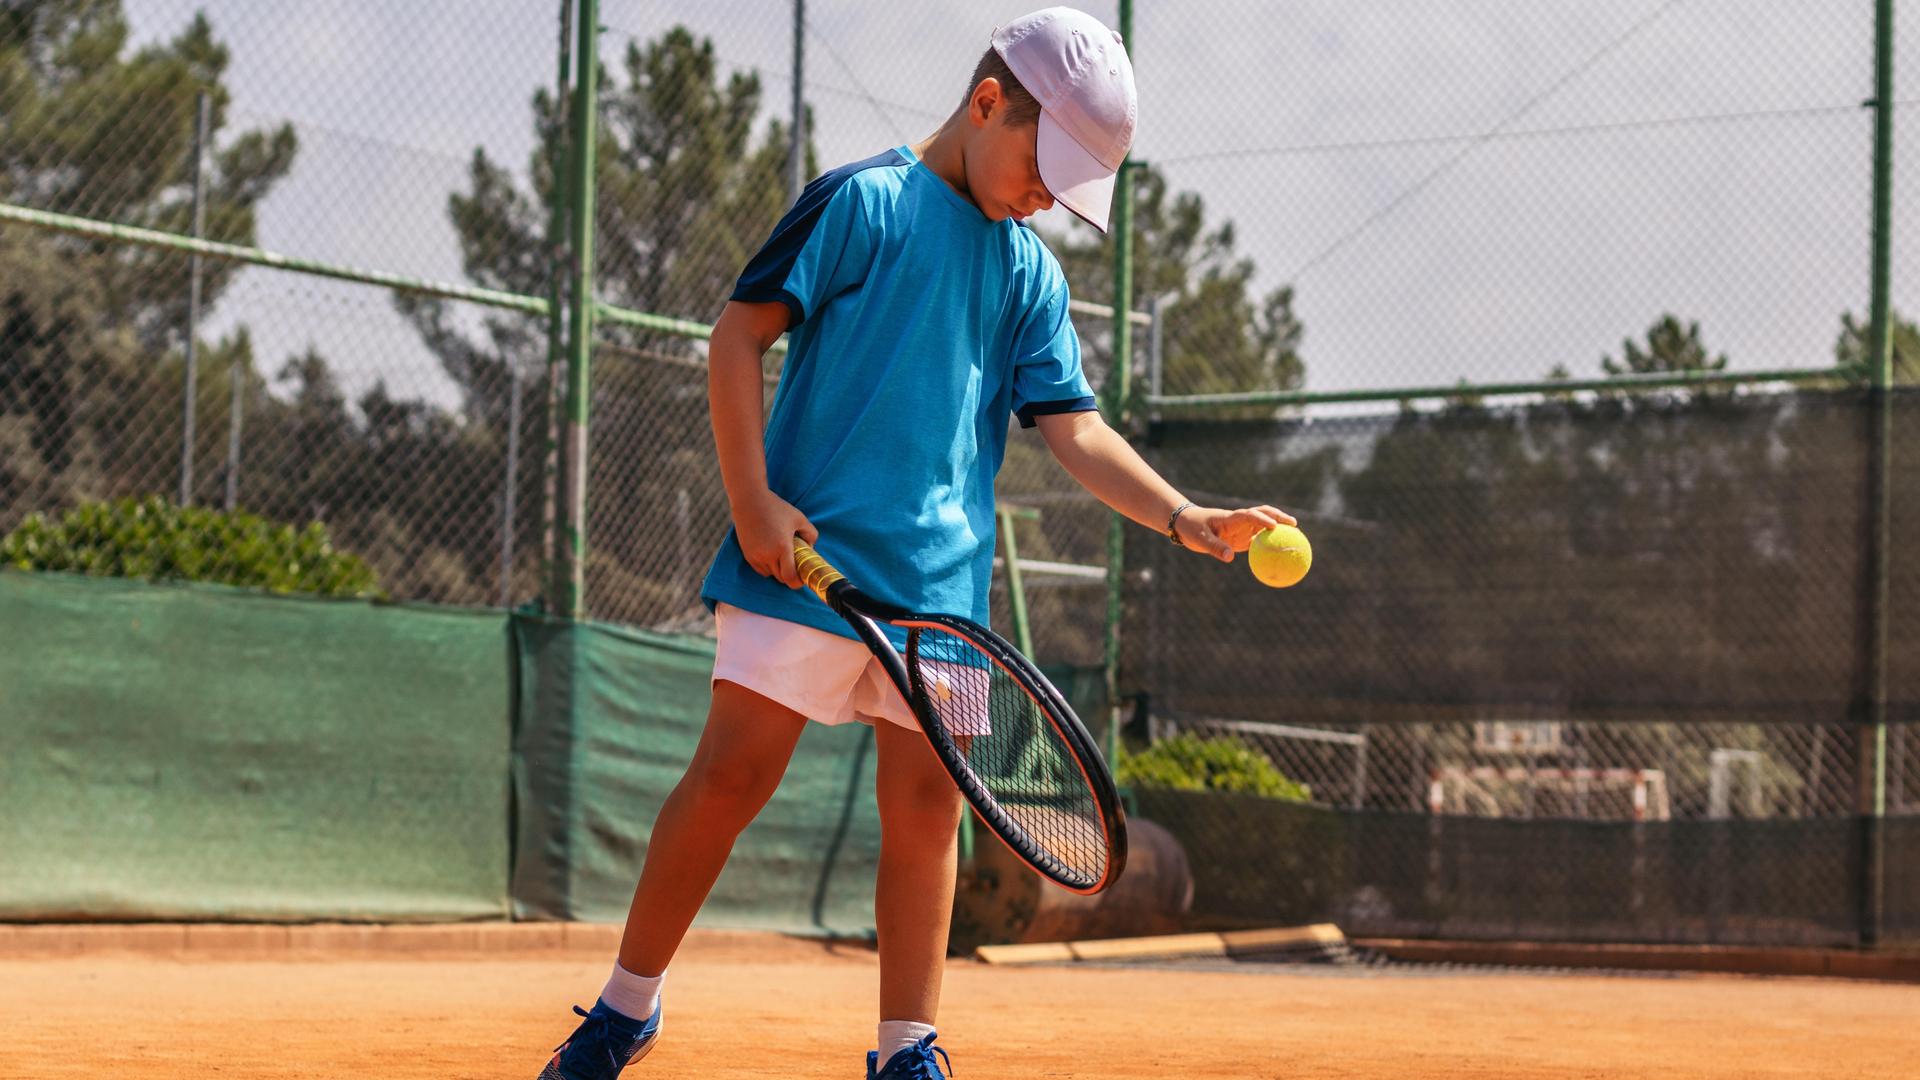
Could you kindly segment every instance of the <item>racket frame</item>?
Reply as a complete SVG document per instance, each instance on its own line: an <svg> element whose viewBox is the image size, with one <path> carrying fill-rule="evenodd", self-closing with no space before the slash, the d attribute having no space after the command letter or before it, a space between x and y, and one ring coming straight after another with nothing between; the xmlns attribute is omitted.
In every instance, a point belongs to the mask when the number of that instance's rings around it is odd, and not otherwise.
<svg viewBox="0 0 1920 1080"><path fill-rule="evenodd" d="M877 599L858 589L802 539L796 536L793 547L804 584L846 621L881 664L910 710L927 741L978 818L1015 857L1058 886L1083 896L1101 892L1120 876L1127 859L1126 817L1111 775L1090 734L1055 687L1028 658L990 629L958 616L918 613ZM1101 817L1101 832L1107 847L1103 876L1084 885L1053 855L1032 842L1026 829L1019 828L972 768L963 750L935 719L918 681L879 623L883 622L907 630L911 638L926 629L957 635L976 647L1032 698L1069 751Z"/></svg>

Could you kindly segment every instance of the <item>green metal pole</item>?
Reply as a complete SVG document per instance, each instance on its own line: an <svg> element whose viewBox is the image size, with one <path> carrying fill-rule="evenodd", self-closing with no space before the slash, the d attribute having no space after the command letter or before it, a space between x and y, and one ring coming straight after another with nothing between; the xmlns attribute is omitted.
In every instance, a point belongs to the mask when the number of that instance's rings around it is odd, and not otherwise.
<svg viewBox="0 0 1920 1080"><path fill-rule="evenodd" d="M1870 760L1870 773L1863 787L1865 819L1860 943L1867 948L1880 944L1884 922L1887 702L1890 595L1891 507L1892 352L1889 292L1892 231L1893 75L1894 0L1877 0L1875 84L1872 293L1870 315L1870 408L1868 569L1868 621L1865 749Z"/></svg>
<svg viewBox="0 0 1920 1080"><path fill-rule="evenodd" d="M1219 394L1144 396L1144 404L1161 409L1202 409L1251 406L1301 406L1336 403L1442 400L1465 394L1482 397L1720 385L1871 382L1870 365L1815 368L1670 373L1616 376L1597 379L1421 386L1339 391L1273 391ZM15 224L51 231L221 259L549 317L550 299L320 262L250 247L196 239L190 236L0 203L0 224ZM705 339L712 335L709 324L645 313L596 302L595 321L634 326L676 336ZM784 337L772 347L780 351L787 346ZM1145 318L1137 312L1131 321L1139 323Z"/></svg>
<svg viewBox="0 0 1920 1080"><path fill-rule="evenodd" d="M1872 367L1876 386L1892 385L1892 320L1890 314L1890 273L1892 242L1892 216L1894 13L1895 0L1876 0L1876 33L1874 162L1872 295L1870 321Z"/></svg>
<svg viewBox="0 0 1920 1080"><path fill-rule="evenodd" d="M66 234L113 241L267 267L273 269L374 286L548 317L551 305L547 298L338 265L244 246L199 239L186 235L0 203L0 224L17 224ZM681 337L709 339L713 328L708 324L633 310L595 301L594 320L633 326ZM777 351L788 347L784 336L772 346Z"/></svg>
<svg viewBox="0 0 1920 1080"><path fill-rule="evenodd" d="M560 595L554 589L558 578L558 544L557 511L560 463L561 379L565 363L565 284L568 276L566 238L570 224L566 211L569 187L567 166L568 150L564 136L558 134L550 150L549 215L546 240L548 248L547 367L543 407L544 428L542 460L541 577L548 613L559 610ZM567 111L570 94L570 63L573 0L560 0L554 109L560 114L557 126L560 132L567 131Z"/></svg>
<svg viewBox="0 0 1920 1080"><path fill-rule="evenodd" d="M594 335L594 262L596 172L599 0L579 0L574 90L570 126L572 141L568 180L570 185L571 247L566 409L562 447L562 483L560 495L559 549L556 554L555 611L570 619L584 618L589 396L589 367Z"/></svg>
<svg viewBox="0 0 1920 1080"><path fill-rule="evenodd" d="M164 250L194 254L316 276L389 288L398 291L465 301L493 307L545 314L546 302L537 297L356 268L279 254L258 248L206 240L180 234L45 211L0 202L0 223L13 223L90 238L130 243Z"/></svg>
<svg viewBox="0 0 1920 1080"><path fill-rule="evenodd" d="M700 339L711 339L712 326L694 321L630 310L597 301L594 305L595 320L638 327L676 336ZM787 338L781 337L772 348L777 351L787 348Z"/></svg>
<svg viewBox="0 0 1920 1080"><path fill-rule="evenodd" d="M1856 383L1869 374L1854 365L1817 368L1769 369L1746 371L1682 371L1574 380L1537 380L1520 382L1397 387L1339 391L1264 391L1182 395L1147 395L1145 405L1157 409L1212 409L1246 407L1272 407L1449 399L1463 395L1487 397L1764 384L1769 383Z"/></svg>
<svg viewBox="0 0 1920 1080"><path fill-rule="evenodd" d="M1114 237L1113 362L1107 381L1106 412L1117 430L1126 433L1131 393L1130 381L1132 332L1133 190L1131 157L1120 167L1115 186L1112 228ZM1107 602L1103 668L1107 713L1106 756L1110 765L1119 762L1119 688L1120 626L1123 614L1124 544L1125 520L1116 512L1109 516L1107 543ZM1132 0L1119 0L1119 32L1132 60L1135 49Z"/></svg>
<svg viewBox="0 0 1920 1080"><path fill-rule="evenodd" d="M1014 524L1019 513L1012 507L998 506L996 510L1008 589L1009 607L1016 645L1023 654L1031 660L1035 656ZM1037 514L1029 512L1031 517L1037 518Z"/></svg>
<svg viewBox="0 0 1920 1080"><path fill-rule="evenodd" d="M184 349L183 435L178 504L184 507L193 504L195 435L197 410L198 325L203 291L202 256L195 254L190 259L189 292ZM192 174L192 236L197 239L203 236L205 229L206 158L210 132L210 96L203 91L197 95Z"/></svg>
<svg viewBox="0 0 1920 1080"><path fill-rule="evenodd" d="M1022 654L1032 660L1035 656L1014 527L1016 520L1038 521L1038 510L996 504L997 532L1002 549L1015 643ZM973 818L970 813L962 819L959 835L960 860L969 865L974 858L975 848Z"/></svg>
<svg viewBox="0 0 1920 1080"><path fill-rule="evenodd" d="M798 200L806 182L805 155L806 138L805 127L804 77L805 67L805 0L792 0L792 64L787 198L790 205Z"/></svg>

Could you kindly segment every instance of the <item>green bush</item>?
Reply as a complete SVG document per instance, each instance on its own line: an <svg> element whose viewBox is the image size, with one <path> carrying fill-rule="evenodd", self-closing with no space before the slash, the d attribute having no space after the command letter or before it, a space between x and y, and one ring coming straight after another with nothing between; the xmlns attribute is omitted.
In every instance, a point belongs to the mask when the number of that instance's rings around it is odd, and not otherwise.
<svg viewBox="0 0 1920 1080"><path fill-rule="evenodd" d="M160 497L81 505L56 520L34 513L0 541L0 565L26 570L63 571L98 576L209 582L289 593L306 593L337 597L384 597L369 566L353 554L333 550L323 525L315 522L304 529L274 523L253 515L173 505Z"/></svg>
<svg viewBox="0 0 1920 1080"><path fill-rule="evenodd" d="M1140 753L1122 753L1117 772L1118 781L1129 786L1196 791L1216 791L1250 793L1291 802L1311 802L1310 788L1283 775L1266 756L1236 737L1204 739L1190 733L1159 741Z"/></svg>

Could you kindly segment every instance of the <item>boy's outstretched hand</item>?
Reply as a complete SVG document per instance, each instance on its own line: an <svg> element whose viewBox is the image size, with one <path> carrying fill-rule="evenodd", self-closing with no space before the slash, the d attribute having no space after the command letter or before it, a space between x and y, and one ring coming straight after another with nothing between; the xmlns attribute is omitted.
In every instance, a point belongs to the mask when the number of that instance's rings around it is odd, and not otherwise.
<svg viewBox="0 0 1920 1080"><path fill-rule="evenodd" d="M745 505L732 507L732 515L737 537L745 559L755 571L796 589L803 585L794 562L793 539L797 534L810 544L817 543L818 533L801 511L770 491L760 491L747 500Z"/></svg>
<svg viewBox="0 0 1920 1080"><path fill-rule="evenodd" d="M1257 533L1273 525L1298 525L1294 517L1272 506L1261 506L1232 510L1194 506L1181 513L1176 521L1175 528L1183 546L1231 564L1236 553L1246 551Z"/></svg>

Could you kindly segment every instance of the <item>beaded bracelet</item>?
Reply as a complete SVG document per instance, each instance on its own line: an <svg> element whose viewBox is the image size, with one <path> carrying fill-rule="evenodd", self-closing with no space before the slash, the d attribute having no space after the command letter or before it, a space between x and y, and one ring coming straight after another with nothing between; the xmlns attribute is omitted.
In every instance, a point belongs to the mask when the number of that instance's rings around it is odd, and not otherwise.
<svg viewBox="0 0 1920 1080"><path fill-rule="evenodd" d="M1179 537L1176 530L1176 523L1180 515L1194 505L1191 501L1184 501L1173 510L1168 520L1167 531L1169 540L1178 547L1187 547Z"/></svg>

